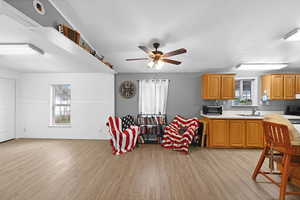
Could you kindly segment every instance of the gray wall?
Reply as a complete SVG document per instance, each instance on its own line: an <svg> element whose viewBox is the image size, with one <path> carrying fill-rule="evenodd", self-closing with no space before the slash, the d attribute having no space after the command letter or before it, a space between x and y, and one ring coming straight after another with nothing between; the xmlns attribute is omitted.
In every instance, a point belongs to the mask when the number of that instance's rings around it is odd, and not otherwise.
<svg viewBox="0 0 300 200"><path fill-rule="evenodd" d="M42 2L45 8L46 12L46 14L45 15L41 15L37 13L33 7L33 0L3 0L14 7L26 15L34 20L38 23L43 26L46 26L55 27L60 24L65 24L71 27L71 26L48 0L40 0L41 4Z"/></svg>
<svg viewBox="0 0 300 200"><path fill-rule="evenodd" d="M168 95L167 109L167 113L169 118L176 114L180 114L187 117L196 116L200 112L200 108L203 103L200 97L199 77L200 75L199 73L179 74L143 74L116 74L116 96L115 94L116 101L116 115L119 116L130 114L136 115L138 112L138 92L133 98L129 99L125 99L119 95L119 87L122 82L126 80L131 80L135 81L138 89L138 84L137 80L142 79L169 79L170 81Z"/></svg>
<svg viewBox="0 0 300 200"><path fill-rule="evenodd" d="M117 74L115 79L116 95L115 94L116 102L116 115L121 116L129 114L136 115L138 112L138 84L137 80L144 79L169 79L170 81L168 97L167 108L167 115L170 120L174 115L179 114L186 117L192 117L196 116L198 117L202 107L202 105L208 104L214 104L216 101L204 100L200 97L201 91L200 79L201 73L170 73L150 74L144 73L128 74L124 73L122 74ZM135 81L137 88L137 94L133 98L129 99L125 99L119 95L119 87L121 83L126 80L130 80ZM300 105L300 100L292 100L288 101L270 101L270 105L260 105L259 108L261 110L284 110L287 105ZM247 107L239 108L231 106L231 101L223 101L225 111L226 110L237 110L241 109L246 110L251 110L251 107ZM258 77L263 73L238 73L237 76L242 77ZM259 87L260 89L260 82Z"/></svg>

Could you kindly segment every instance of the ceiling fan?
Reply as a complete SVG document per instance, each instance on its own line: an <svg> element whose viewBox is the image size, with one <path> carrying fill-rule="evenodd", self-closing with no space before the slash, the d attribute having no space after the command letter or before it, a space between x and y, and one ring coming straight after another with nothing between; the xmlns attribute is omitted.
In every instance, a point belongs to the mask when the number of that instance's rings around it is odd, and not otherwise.
<svg viewBox="0 0 300 200"><path fill-rule="evenodd" d="M161 52L163 51L158 51L158 49L160 45L159 43L153 43L153 48L154 46L155 50L152 50L145 46L138 46L138 48L139 48L148 54L149 57L147 58L142 58L126 59L126 61L133 61L146 60L150 60L149 64L147 65L151 68L161 68L163 64L164 63L168 63L176 65L180 65L182 63L179 61L168 59L169 57L185 53L188 51L184 48L183 48L173 51L166 53Z"/></svg>

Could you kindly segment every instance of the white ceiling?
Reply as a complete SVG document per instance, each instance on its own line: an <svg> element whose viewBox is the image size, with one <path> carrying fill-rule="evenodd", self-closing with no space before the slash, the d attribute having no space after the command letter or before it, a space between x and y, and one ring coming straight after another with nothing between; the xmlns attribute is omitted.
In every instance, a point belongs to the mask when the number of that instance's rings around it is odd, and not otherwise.
<svg viewBox="0 0 300 200"><path fill-rule="evenodd" d="M77 0L51 0L100 53L115 66L117 72L158 72L147 68L146 61L126 62L126 58L144 57L146 55L136 47L142 44L150 46L153 40L159 40L162 44L161 50L165 52L183 47L188 49L188 53L174 58L183 61L182 65L178 67L166 63L161 72L192 72L207 71L219 69L230 69L242 62L290 62L290 68L300 68L300 42L291 43L281 40L284 34L300 26L300 0L192 0L188 1L178 0L131 0L127 1L121 0L91 0L87 1Z"/></svg>

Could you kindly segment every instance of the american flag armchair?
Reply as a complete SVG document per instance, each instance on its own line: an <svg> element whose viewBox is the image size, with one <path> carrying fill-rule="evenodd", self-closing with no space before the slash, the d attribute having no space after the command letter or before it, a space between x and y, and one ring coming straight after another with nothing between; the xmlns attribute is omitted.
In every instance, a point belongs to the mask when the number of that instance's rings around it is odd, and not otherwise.
<svg viewBox="0 0 300 200"><path fill-rule="evenodd" d="M193 139L197 133L198 127L199 127L199 123L197 118L186 119L178 115L177 115L169 125L165 127L164 132L162 143L163 148L167 148L188 153L189 151L189 147L192 142Z"/></svg>
<svg viewBox="0 0 300 200"><path fill-rule="evenodd" d="M139 128L138 126L130 126L130 128L128 128L122 131L122 120L118 117L111 117L111 115L108 119L107 125L108 129L108 132L111 137L110 141L112 146L113 154L117 155L131 151L136 147L137 141L140 133Z"/></svg>

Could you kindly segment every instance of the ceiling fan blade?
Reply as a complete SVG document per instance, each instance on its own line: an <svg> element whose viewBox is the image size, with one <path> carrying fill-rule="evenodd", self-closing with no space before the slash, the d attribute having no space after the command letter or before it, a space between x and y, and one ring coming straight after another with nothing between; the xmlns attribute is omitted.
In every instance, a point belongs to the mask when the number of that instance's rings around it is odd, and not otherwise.
<svg viewBox="0 0 300 200"><path fill-rule="evenodd" d="M153 55L152 50L145 46L138 46L139 48L148 54L152 55L152 53Z"/></svg>
<svg viewBox="0 0 300 200"><path fill-rule="evenodd" d="M135 58L133 59L126 59L126 61L132 61L145 60L149 60L149 58Z"/></svg>
<svg viewBox="0 0 300 200"><path fill-rule="evenodd" d="M168 63L178 65L182 63L179 61L168 59L161 59L162 61Z"/></svg>
<svg viewBox="0 0 300 200"><path fill-rule="evenodd" d="M180 49L166 53L162 56L164 57L169 57L181 54L185 53L188 51L184 48L182 48Z"/></svg>

